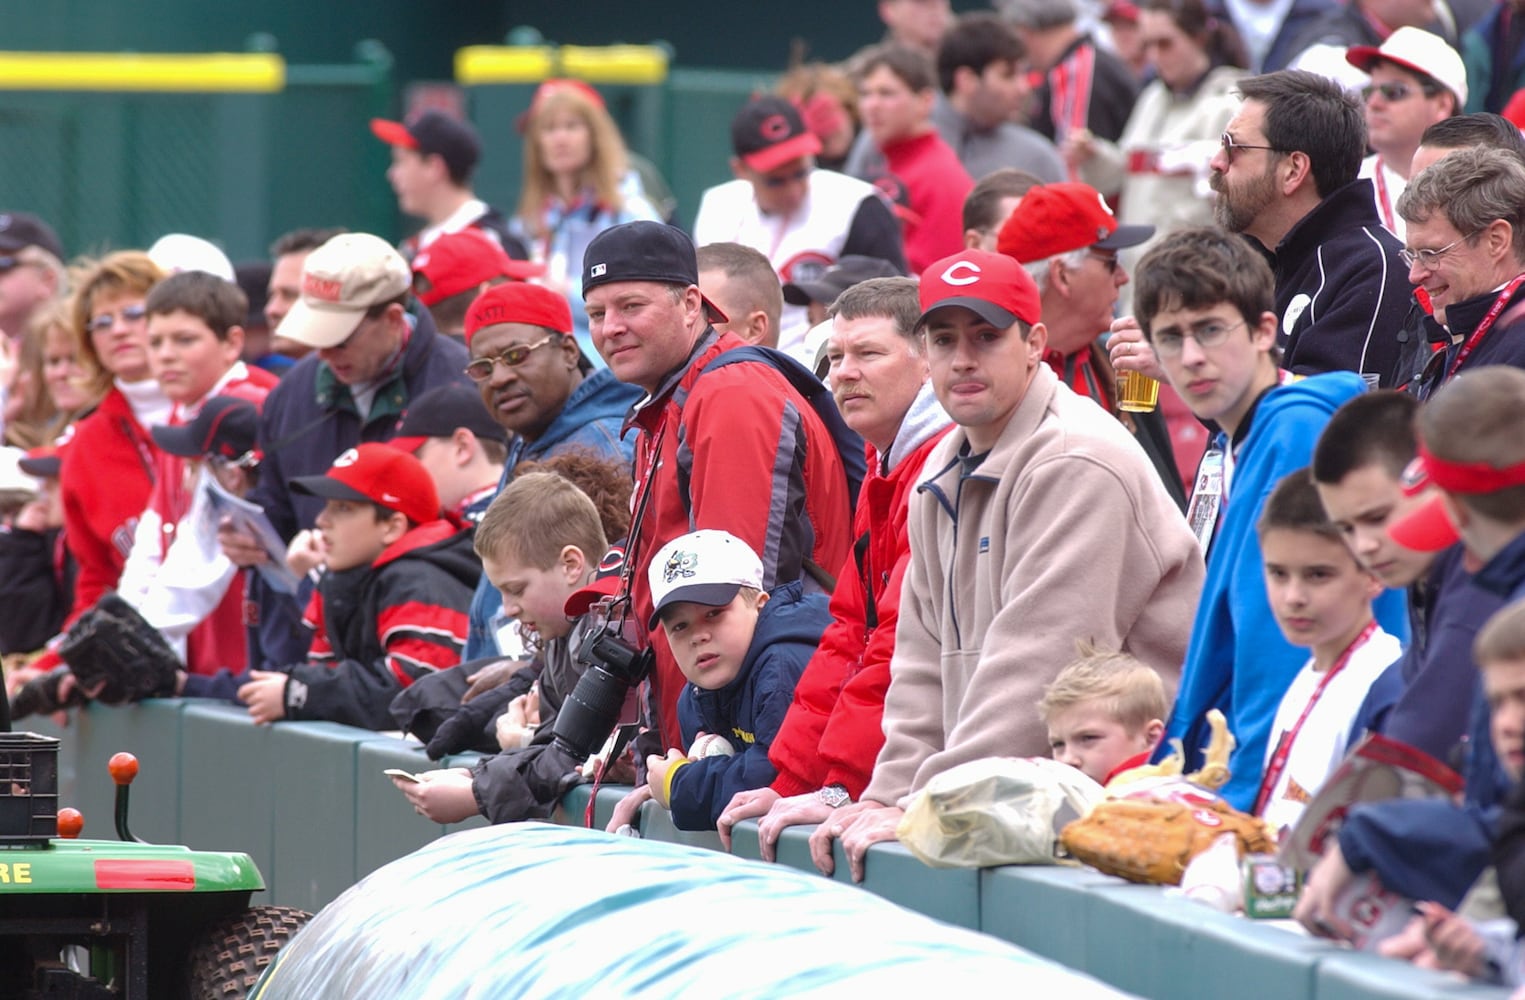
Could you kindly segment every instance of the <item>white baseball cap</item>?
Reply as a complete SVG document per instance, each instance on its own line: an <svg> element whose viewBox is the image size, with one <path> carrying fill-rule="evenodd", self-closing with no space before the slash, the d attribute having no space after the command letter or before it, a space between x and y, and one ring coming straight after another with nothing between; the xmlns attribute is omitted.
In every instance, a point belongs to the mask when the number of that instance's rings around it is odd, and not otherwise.
<svg viewBox="0 0 1525 1000"><path fill-rule="evenodd" d="M369 308L399 298L411 288L412 274L408 263L394 247L379 237L364 233L347 233L336 236L310 253L304 261L300 297L283 320L276 334L320 350L343 343L355 330Z"/></svg>
<svg viewBox="0 0 1525 1000"><path fill-rule="evenodd" d="M1377 59L1386 60L1412 72L1429 77L1452 92L1456 98L1458 113L1465 104L1468 96L1465 66L1459 53L1442 38L1420 28L1405 26L1394 31L1380 46L1351 46L1346 53L1347 62L1366 73Z"/></svg>
<svg viewBox="0 0 1525 1000"><path fill-rule="evenodd" d="M676 538L661 548L648 566L648 580L655 607L647 627L654 630L660 622L660 611L677 602L688 602L717 607L731 602L743 586L763 590L763 569L760 559L747 543L723 530L702 529Z"/></svg>

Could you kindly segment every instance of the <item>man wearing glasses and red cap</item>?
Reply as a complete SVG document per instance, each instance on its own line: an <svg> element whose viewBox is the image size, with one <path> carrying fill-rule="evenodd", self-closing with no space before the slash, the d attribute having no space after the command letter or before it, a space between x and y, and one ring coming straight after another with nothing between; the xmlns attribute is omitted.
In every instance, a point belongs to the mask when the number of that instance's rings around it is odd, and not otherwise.
<svg viewBox="0 0 1525 1000"><path fill-rule="evenodd" d="M1194 538L1143 454L1117 421L1064 386L1043 359L1048 339L1036 286L1019 264L1005 255L968 250L934 263L920 279L921 330L937 399L957 425L931 454L907 515L911 560L903 585L894 664L883 715L884 743L861 801L837 810L811 837L812 856L823 872L833 871L832 840L840 836L855 879L862 880L865 852L872 843L892 839L910 797L936 775L966 761L997 756L1044 756L1049 750L1046 728L1033 708L1047 683L1074 657L1077 638L1131 654L1172 680L1178 677L1205 570Z"/></svg>

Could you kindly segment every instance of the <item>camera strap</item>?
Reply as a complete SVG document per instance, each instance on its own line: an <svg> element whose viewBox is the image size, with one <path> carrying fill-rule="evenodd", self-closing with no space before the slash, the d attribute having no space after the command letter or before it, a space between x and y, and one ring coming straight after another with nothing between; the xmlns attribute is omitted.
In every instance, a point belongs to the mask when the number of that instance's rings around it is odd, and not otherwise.
<svg viewBox="0 0 1525 1000"><path fill-rule="evenodd" d="M630 611L633 576L639 563L640 552L645 541L642 530L649 505L657 471L661 461L661 448L667 432L665 420L649 450L644 479L640 486L633 511L624 564L621 569L620 588L615 602L622 605L626 614Z"/></svg>

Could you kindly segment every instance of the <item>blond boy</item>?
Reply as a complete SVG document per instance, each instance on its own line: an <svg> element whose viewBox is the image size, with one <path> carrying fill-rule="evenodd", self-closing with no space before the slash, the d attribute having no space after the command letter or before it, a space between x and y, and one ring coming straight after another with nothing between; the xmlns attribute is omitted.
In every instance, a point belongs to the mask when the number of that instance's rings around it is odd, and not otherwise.
<svg viewBox="0 0 1525 1000"><path fill-rule="evenodd" d="M1164 684L1157 672L1128 653L1100 651L1089 643L1079 643L1078 658L1063 668L1046 690L1038 708L1047 728L1054 759L1072 766L1103 785L1120 772L1144 764L1161 739L1170 703Z"/></svg>

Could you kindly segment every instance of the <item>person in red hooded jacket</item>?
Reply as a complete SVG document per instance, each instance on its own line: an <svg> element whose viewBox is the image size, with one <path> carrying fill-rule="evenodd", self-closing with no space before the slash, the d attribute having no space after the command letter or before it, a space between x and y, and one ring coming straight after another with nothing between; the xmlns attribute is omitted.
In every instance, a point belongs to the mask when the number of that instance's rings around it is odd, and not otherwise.
<svg viewBox="0 0 1525 1000"><path fill-rule="evenodd" d="M860 493L853 526L854 548L838 575L830 606L833 619L796 688L794 700L768 755L778 774L769 787L738 793L719 817L718 829L728 842L734 823L762 815L759 833L763 857L772 860L778 836L785 826L822 822L835 808L858 799L867 784L884 737L881 722L894 645L902 579L910 556L906 524L908 502L930 451L951 427L951 420L932 394L923 342L913 333L919 314L917 282L909 277L866 280L842 293L831 310L833 328L826 348L831 386L847 423L867 441L870 470Z"/></svg>

